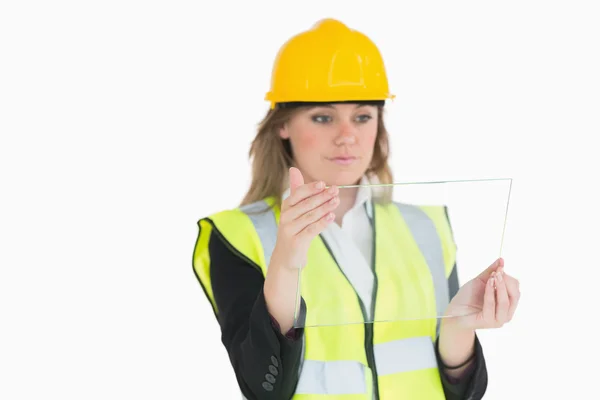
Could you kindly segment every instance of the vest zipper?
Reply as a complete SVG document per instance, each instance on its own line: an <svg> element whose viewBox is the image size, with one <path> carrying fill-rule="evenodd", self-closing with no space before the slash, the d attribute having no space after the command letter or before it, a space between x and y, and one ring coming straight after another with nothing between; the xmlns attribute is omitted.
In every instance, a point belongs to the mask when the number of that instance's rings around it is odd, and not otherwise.
<svg viewBox="0 0 600 400"><path fill-rule="evenodd" d="M365 339L364 346L367 358L368 365L371 370L373 382L373 400L379 400L378 377L374 354L374 345L373 322L365 322L364 324ZM375 210L373 206L373 222L372 251L371 268L374 274L374 281L371 305L371 311L370 315L374 317L376 295L377 291L377 278L375 274L375 267L376 241L374 217ZM352 285L344 272L341 268L331 249L322 236L320 235L323 243L344 277L352 287ZM355 293L360 306L363 317L363 320L367 321L367 314L365 305L355 290Z"/></svg>
<svg viewBox="0 0 600 400"><path fill-rule="evenodd" d="M374 281L373 286L370 315L372 322L365 324L365 348L367 352L368 363L372 371L373 381L374 399L379 400L378 376L374 354L374 335L375 313L378 285L378 281L376 273L376 233L375 212L375 208L372 204L371 211L372 209L372 228L373 232L372 239L372 254L371 267L373 274Z"/></svg>

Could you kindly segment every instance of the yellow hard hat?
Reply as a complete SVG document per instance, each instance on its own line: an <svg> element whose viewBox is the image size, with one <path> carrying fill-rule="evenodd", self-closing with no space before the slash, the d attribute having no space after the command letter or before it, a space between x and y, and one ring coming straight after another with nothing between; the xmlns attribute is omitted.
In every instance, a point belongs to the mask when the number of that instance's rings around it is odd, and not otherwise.
<svg viewBox="0 0 600 400"><path fill-rule="evenodd" d="M281 47L274 63L271 80L271 90L265 95L265 100L270 101L273 109L277 103L300 102L378 101L395 98L389 91L387 75L381 54L376 45L363 33L351 29L338 20L328 18L318 22L310 29L294 36Z"/></svg>

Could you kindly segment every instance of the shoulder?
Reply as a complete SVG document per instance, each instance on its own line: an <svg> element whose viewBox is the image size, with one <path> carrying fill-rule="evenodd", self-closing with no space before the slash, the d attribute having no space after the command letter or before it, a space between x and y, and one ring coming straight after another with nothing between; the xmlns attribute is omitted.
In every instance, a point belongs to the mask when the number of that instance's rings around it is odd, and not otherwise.
<svg viewBox="0 0 600 400"><path fill-rule="evenodd" d="M393 201L386 205L387 208L399 213L406 223L415 225L416 226L430 225L436 229L440 235L446 238L450 232L450 223L447 206L443 205L426 205L406 203Z"/></svg>
<svg viewBox="0 0 600 400"><path fill-rule="evenodd" d="M277 219L278 215L278 211L272 200L268 199L262 200L240 206L236 208L221 210L203 217L198 222L201 228L205 226L210 226L214 229L223 230L229 229L231 224L235 224L238 229L244 227L239 224L245 225L249 228L254 228L249 224L262 219L273 218Z"/></svg>
<svg viewBox="0 0 600 400"><path fill-rule="evenodd" d="M378 211L388 214L395 214L401 216L407 223L424 224L426 223L433 224L437 227L449 225L448 212L446 205L434 205L409 203L394 201L389 201L384 203L374 202L374 203Z"/></svg>
<svg viewBox="0 0 600 400"><path fill-rule="evenodd" d="M244 205L234 209L229 209L216 212L201 219L198 222L201 235L203 230L205 230L212 235L216 234L228 244L232 245L237 248L247 247L250 242L258 243L264 241L267 236L272 235L276 232L278 225L278 220L279 214L277 209L271 201L267 199Z"/></svg>
<svg viewBox="0 0 600 400"><path fill-rule="evenodd" d="M278 210L268 198L233 209L221 210L198 220L199 232L194 253L194 264L196 268L208 271L212 260L216 257L222 256L224 252L219 250L226 249L228 253L233 253L238 257L265 270L269 260L269 254L274 246L277 233ZM219 239L217 243L214 239Z"/></svg>

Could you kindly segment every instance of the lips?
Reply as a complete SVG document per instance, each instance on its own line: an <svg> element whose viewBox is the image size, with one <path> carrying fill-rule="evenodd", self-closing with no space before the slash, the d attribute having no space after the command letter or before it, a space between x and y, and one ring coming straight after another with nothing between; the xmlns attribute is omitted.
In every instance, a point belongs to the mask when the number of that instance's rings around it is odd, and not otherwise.
<svg viewBox="0 0 600 400"><path fill-rule="evenodd" d="M329 160L339 165L349 165L357 161L357 157L347 156L341 156L339 157L335 157L329 158Z"/></svg>

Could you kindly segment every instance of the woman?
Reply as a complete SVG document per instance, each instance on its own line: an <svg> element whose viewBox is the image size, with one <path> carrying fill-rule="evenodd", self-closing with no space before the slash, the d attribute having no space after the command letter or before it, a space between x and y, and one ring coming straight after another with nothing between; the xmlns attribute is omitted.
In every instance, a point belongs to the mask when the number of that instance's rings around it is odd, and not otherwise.
<svg viewBox="0 0 600 400"><path fill-rule="evenodd" d="M504 273L503 259L498 259L475 279L458 288L455 260L455 248L445 210L402 206L392 202L390 190L373 192L365 187L338 189L340 185L393 181L388 162L388 137L383 119L384 103L390 96L384 65L377 47L366 36L331 18L290 39L280 50L273 71L271 91L266 95L272 106L260 126L250 151L253 164L252 184L240 208L221 212L199 220L200 231L194 253L194 270L213 308L243 396L248 399L360 400L417 399L481 399L487 387L487 374L482 350L476 335L476 329L497 328L512 319L519 299L518 281ZM461 315L453 318L365 323L385 320L385 314L398 316L415 308L438 315ZM298 268L302 269L301 302L297 302ZM335 304L323 307L325 295ZM331 326L314 326L329 321Z"/></svg>

